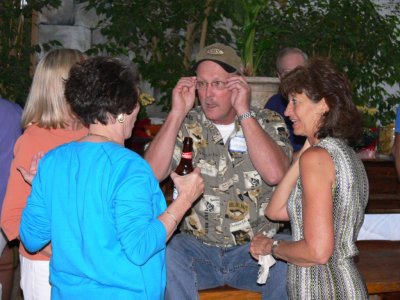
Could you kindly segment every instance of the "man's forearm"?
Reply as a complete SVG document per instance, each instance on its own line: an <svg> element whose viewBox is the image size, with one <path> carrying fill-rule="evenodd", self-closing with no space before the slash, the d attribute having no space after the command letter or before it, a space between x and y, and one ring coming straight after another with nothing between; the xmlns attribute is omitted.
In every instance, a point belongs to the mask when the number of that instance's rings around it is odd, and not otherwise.
<svg viewBox="0 0 400 300"><path fill-rule="evenodd" d="M150 144L144 155L145 160L150 164L156 177L160 182L166 178L169 174L171 170L171 165L174 148L178 132L184 118L185 117L176 116L170 113L162 127L153 140Z"/></svg>
<svg viewBox="0 0 400 300"><path fill-rule="evenodd" d="M289 167L289 158L278 144L266 133L255 119L245 119L242 124L243 131L245 135L249 156L254 166L260 174L263 180L269 184L274 185L278 183L282 179Z"/></svg>

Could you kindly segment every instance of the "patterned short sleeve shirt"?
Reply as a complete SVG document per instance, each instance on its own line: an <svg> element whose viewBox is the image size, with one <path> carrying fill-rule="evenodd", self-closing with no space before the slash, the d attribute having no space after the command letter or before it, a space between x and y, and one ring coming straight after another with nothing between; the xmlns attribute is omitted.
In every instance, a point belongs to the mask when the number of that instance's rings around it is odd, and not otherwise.
<svg viewBox="0 0 400 300"><path fill-rule="evenodd" d="M245 244L251 240L255 234L265 231L275 233L280 224L265 219L264 212L265 208L269 201L274 188L263 181L260 175L254 167L247 152L244 136L239 122L235 120L234 130L225 144L217 127L206 118L200 107L196 107L188 113L179 132L173 156L173 170L178 164L180 159L183 139L187 136L193 137L193 165L200 168L205 184L205 191L182 223L180 230L192 235L207 244L222 247L228 247ZM251 109L256 113L258 122L269 136L273 138L290 158L292 154L292 148L290 144L288 131L282 117L278 114L270 110ZM231 143L239 143L240 147L232 147Z"/></svg>

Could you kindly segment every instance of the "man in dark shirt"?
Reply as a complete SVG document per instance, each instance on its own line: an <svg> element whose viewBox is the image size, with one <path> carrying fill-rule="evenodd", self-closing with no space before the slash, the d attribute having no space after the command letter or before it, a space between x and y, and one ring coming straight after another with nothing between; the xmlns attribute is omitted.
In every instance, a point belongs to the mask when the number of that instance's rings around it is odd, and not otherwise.
<svg viewBox="0 0 400 300"><path fill-rule="evenodd" d="M294 69L298 66L304 65L309 56L301 50L297 48L283 48L278 54L276 62L277 74L280 79L286 74ZM292 145L294 154L300 150L305 142L305 138L301 136L294 135L293 130L292 123L290 119L283 114L287 106L288 102L281 93L279 93L272 96L266 103L265 108L275 111L281 115L284 119L290 134L289 138Z"/></svg>

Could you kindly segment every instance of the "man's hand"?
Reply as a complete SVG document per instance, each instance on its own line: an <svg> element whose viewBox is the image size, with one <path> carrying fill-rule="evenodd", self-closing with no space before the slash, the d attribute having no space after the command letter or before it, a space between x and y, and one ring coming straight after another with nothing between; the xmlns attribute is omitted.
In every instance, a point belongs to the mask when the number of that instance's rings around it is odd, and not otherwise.
<svg viewBox="0 0 400 300"><path fill-rule="evenodd" d="M185 116L192 108L194 104L195 99L196 83L196 77L182 77L177 84L173 90L172 97L172 111Z"/></svg>
<svg viewBox="0 0 400 300"><path fill-rule="evenodd" d="M232 92L231 101L233 107L238 115L240 115L250 110L250 100L251 90L249 85L243 76L232 76L227 81L227 88Z"/></svg>
<svg viewBox="0 0 400 300"><path fill-rule="evenodd" d="M23 178L27 183L31 185L34 178L36 174L39 162L44 155L44 152L40 151L39 152L35 154L32 158L31 164L29 170L27 170L21 166L16 169L21 173L21 174Z"/></svg>

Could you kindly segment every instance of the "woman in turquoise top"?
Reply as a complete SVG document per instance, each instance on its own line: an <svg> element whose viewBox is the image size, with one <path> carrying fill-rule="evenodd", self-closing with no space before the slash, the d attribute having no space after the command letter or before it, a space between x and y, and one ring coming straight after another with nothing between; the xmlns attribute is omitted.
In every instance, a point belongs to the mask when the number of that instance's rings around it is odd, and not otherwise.
<svg viewBox="0 0 400 300"><path fill-rule="evenodd" d="M63 145L49 152L40 162L37 173L33 181L32 190L22 217L20 231L21 240L28 251L35 252L52 242L52 255L50 265L50 280L52 287L52 299L163 299L165 286L165 246L183 216L203 190L203 183L198 169L186 176L171 175L179 191L179 196L167 209L165 199L149 165L137 154L123 147L124 140L130 136L139 110L138 95L132 72L115 59L104 57L96 57L76 65L71 70L65 89L65 96L72 109L89 127L89 134L78 141Z"/></svg>
<svg viewBox="0 0 400 300"><path fill-rule="evenodd" d="M359 253L355 243L364 218L364 213L368 198L368 179L362 162L350 146L359 138L361 131L360 117L351 95L351 85L345 75L340 72L326 59L313 58L303 66L295 69L284 77L281 84L282 89L289 99L289 103L285 113L292 121L295 134L308 137L300 153L299 158L294 161L275 191L265 211L267 217L274 220L290 220L292 231L292 241L280 241L261 236L254 237L250 250L253 257L269 254L288 262L287 286L289 299L350 299L354 300L369 299L366 286L354 262L354 257Z"/></svg>

